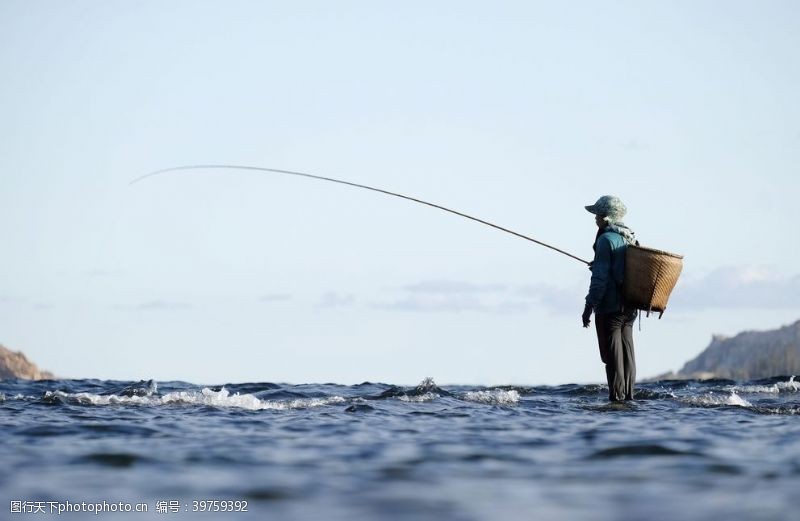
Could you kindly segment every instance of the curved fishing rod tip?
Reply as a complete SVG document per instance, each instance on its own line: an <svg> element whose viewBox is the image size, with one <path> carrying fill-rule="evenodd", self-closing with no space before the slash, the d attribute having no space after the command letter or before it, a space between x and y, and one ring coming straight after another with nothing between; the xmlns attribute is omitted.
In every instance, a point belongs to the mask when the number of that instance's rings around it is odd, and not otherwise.
<svg viewBox="0 0 800 521"><path fill-rule="evenodd" d="M343 180L300 172L255 166L228 164L193 164L162 169L137 177L128 184L131 185L145 179L165 172L201 169L230 169L256 171L284 174L326 181L364 189L407 200L439 209L480 223L527 240L548 248L585 264L590 265L588 261L548 244L506 228L461 212L436 204L413 197L370 186Z"/></svg>
<svg viewBox="0 0 800 521"><path fill-rule="evenodd" d="M129 186L134 184L140 181L149 176L154 175L154 173L149 173L135 178L130 181L129 182Z"/></svg>
<svg viewBox="0 0 800 521"><path fill-rule="evenodd" d="M150 172L134 179L129 182L129 186L150 177L169 172L185 170L208 169L226 168L243 169L256 169L256 167L250 167L234 165L206 164L202 164L200 165L185 165L174 167L165 168Z"/></svg>
<svg viewBox="0 0 800 521"><path fill-rule="evenodd" d="M170 168L162 169L154 171L148 173L135 178L129 182L129 186L141 181L149 177L174 170L182 169L180 167L176 168L175 166Z"/></svg>

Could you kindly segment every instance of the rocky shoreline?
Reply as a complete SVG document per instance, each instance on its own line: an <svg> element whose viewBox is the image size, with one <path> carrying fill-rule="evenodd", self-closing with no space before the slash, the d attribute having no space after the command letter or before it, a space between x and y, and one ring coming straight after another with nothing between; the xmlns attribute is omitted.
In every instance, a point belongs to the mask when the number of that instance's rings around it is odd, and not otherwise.
<svg viewBox="0 0 800 521"><path fill-rule="evenodd" d="M794 323L774 330L762 331L746 331L731 337L720 335L713 335L710 345L695 358L687 362L679 371L665 373L647 380L682 379L701 379L720 378L736 380L750 380L780 376L800 375L800 320Z"/></svg>
<svg viewBox="0 0 800 521"><path fill-rule="evenodd" d="M27 379L31 380L54 379L53 373L39 369L33 362L29 361L23 353L18 351L12 351L4 346L0 345L0 380L7 379Z"/></svg>

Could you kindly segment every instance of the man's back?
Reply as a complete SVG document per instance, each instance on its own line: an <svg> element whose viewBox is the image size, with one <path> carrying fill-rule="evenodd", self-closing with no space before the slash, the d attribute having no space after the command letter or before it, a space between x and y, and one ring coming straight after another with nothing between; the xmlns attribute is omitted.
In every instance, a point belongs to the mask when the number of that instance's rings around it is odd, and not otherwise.
<svg viewBox="0 0 800 521"><path fill-rule="evenodd" d="M595 256L592 266L592 277L587 301L591 303L596 313L606 313L618 311L622 308L621 286L624 279L624 267L627 244L621 234L611 230L604 230L597 238L595 244Z"/></svg>

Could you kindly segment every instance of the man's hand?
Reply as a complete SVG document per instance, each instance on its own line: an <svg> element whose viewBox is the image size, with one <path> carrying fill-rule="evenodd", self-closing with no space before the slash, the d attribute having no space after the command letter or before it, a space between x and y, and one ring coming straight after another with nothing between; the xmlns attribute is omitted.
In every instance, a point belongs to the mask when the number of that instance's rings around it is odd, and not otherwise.
<svg viewBox="0 0 800 521"><path fill-rule="evenodd" d="M587 303L584 309L582 317L583 326L584 328L588 328L591 323L591 316L593 309L591 305Z"/></svg>

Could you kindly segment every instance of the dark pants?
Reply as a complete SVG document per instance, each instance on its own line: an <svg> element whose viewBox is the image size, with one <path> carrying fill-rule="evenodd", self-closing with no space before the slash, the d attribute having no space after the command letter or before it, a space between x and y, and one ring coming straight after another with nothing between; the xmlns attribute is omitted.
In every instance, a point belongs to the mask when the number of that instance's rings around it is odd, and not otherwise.
<svg viewBox="0 0 800 521"><path fill-rule="evenodd" d="M632 329L638 312L627 310L623 312L596 314L595 321L601 359L605 365L609 392L609 400L633 400L633 395L636 372Z"/></svg>

